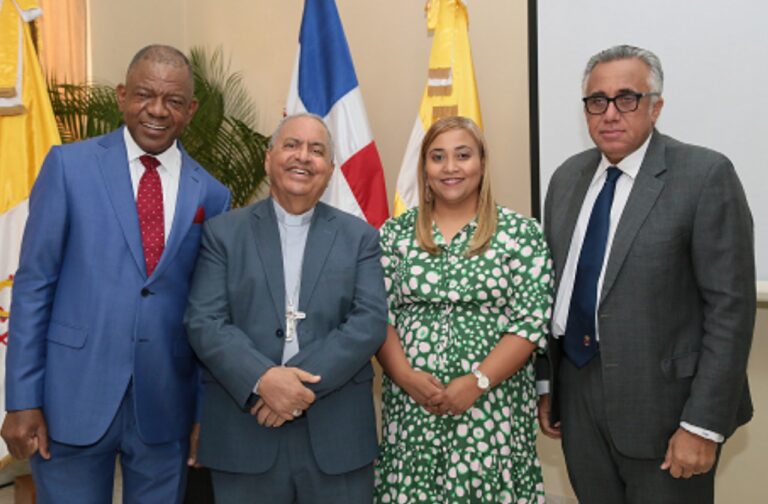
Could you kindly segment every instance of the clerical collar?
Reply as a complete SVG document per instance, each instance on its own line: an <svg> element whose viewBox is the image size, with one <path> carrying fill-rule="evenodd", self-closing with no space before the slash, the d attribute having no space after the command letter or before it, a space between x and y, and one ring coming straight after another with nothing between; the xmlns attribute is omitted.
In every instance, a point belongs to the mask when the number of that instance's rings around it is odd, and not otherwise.
<svg viewBox="0 0 768 504"><path fill-rule="evenodd" d="M304 213L297 215L291 214L281 207L275 198L271 198L273 203L275 212L278 220L281 224L288 226L306 226L310 224L315 208L313 207Z"/></svg>

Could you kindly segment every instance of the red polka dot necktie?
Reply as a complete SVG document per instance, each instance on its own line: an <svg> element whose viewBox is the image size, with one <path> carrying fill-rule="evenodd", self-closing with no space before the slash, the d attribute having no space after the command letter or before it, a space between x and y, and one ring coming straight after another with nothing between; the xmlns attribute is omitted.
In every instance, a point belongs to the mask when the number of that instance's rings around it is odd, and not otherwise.
<svg viewBox="0 0 768 504"><path fill-rule="evenodd" d="M164 220L163 197L161 181L157 168L161 164L155 157L148 155L141 155L140 160L146 169L140 179L137 196L137 207L146 266L147 276L151 276L163 252L165 243L164 230Z"/></svg>

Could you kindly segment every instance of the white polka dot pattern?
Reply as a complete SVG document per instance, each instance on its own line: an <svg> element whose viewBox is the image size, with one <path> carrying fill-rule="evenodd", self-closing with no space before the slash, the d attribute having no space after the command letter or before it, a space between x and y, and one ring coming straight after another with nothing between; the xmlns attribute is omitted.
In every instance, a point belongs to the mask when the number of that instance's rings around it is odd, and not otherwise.
<svg viewBox="0 0 768 504"><path fill-rule="evenodd" d="M468 258L465 253L478 224L470 221L449 243L435 226L432 235L441 253L433 256L421 249L414 235L418 212L415 208L382 226L382 260L389 305L389 323L397 328L401 344L411 367L429 373L445 384L470 373L493 349L504 334L511 333L528 340L544 352L553 299L551 261L539 224L502 207L497 208L498 226L485 252ZM516 373L480 397L465 414L454 416L433 416L387 376L383 380L381 453L375 469L375 503L480 504L544 504L545 497L540 464L536 456L537 404L533 359L529 359Z"/></svg>
<svg viewBox="0 0 768 504"><path fill-rule="evenodd" d="M156 267L163 252L165 243L163 197L161 181L157 168L160 164L156 157L146 155L141 155L140 160L146 169L140 179L137 196L137 208L146 265L147 276L151 276Z"/></svg>

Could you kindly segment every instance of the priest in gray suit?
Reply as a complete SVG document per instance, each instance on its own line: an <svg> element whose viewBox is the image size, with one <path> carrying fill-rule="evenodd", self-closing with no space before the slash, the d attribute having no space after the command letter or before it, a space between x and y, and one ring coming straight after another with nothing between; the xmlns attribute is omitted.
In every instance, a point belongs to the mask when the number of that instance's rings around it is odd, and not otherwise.
<svg viewBox="0 0 768 504"><path fill-rule="evenodd" d="M201 248L185 320L191 344L204 366L199 462L211 469L216 503L266 502L272 504L355 504L372 501L372 463L377 454L371 358L386 337L386 304L377 231L362 220L318 202L334 170L332 137L322 119L308 113L285 118L272 136L264 164L271 183L271 197L205 223Z"/></svg>
<svg viewBox="0 0 768 504"><path fill-rule="evenodd" d="M663 74L659 60L651 51L629 46L616 46L596 54L588 63L583 82L585 116L589 133L597 147L568 158L551 179L545 206L545 229L555 266L558 283L549 359L538 363L542 385L539 417L544 434L561 438L570 479L581 504L713 503L715 468L723 441L753 416L746 371L752 337L756 305L752 217L732 162L717 152L677 141L654 129L663 105Z"/></svg>

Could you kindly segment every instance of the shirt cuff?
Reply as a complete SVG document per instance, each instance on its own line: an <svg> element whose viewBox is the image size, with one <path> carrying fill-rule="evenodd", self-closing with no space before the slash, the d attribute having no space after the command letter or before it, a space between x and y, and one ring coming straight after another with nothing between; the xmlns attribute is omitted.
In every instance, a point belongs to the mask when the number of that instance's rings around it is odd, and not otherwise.
<svg viewBox="0 0 768 504"><path fill-rule="evenodd" d="M256 383L253 388L252 391L254 395L258 395L258 388L261 381L261 377Z"/></svg>
<svg viewBox="0 0 768 504"><path fill-rule="evenodd" d="M550 392L550 382L547 380L538 380L540 381L536 381L536 389L537 393L539 396L549 394Z"/></svg>
<svg viewBox="0 0 768 504"><path fill-rule="evenodd" d="M724 436L718 433L692 425L686 422L681 421L680 426L687 431L693 434L714 442L719 443L723 443L725 439Z"/></svg>

